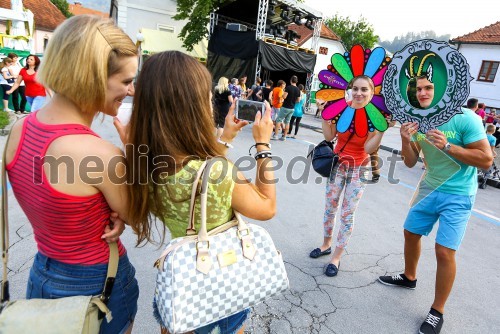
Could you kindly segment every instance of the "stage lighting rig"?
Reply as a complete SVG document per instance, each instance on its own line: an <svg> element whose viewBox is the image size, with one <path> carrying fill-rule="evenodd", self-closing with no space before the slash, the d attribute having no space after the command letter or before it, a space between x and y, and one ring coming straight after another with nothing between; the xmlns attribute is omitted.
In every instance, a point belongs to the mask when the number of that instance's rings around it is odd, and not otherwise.
<svg viewBox="0 0 500 334"><path fill-rule="evenodd" d="M299 39L302 37L298 33L292 30L287 30L285 36L286 41L287 39L287 43L290 43L292 41L296 41L294 40Z"/></svg>
<svg viewBox="0 0 500 334"><path fill-rule="evenodd" d="M311 30L314 30L315 29L314 24L314 17L310 16L307 16L306 19L305 27L306 27Z"/></svg>
<svg viewBox="0 0 500 334"><path fill-rule="evenodd" d="M291 21L290 16L289 18L290 11L289 9L286 5L282 7L282 12L281 10L280 16L283 20L287 22Z"/></svg>
<svg viewBox="0 0 500 334"><path fill-rule="evenodd" d="M285 25L281 23L281 24L276 25L276 32L275 36L278 37L283 37L284 33L285 35L286 30Z"/></svg>
<svg viewBox="0 0 500 334"><path fill-rule="evenodd" d="M278 3L276 0L271 0L270 2L269 0L268 15L269 16L274 16L276 15L275 8Z"/></svg>
<svg viewBox="0 0 500 334"><path fill-rule="evenodd" d="M302 13L299 11L294 11L293 14L294 14L293 17L293 22L297 25L302 25Z"/></svg>

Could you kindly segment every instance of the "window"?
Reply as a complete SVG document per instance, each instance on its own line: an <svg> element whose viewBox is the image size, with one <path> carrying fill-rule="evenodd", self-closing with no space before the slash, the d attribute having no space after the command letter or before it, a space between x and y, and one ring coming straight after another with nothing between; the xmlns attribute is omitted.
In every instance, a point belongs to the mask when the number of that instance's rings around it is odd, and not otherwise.
<svg viewBox="0 0 500 334"><path fill-rule="evenodd" d="M319 50L319 54L326 55L328 55L328 48L326 47L321 47L320 45Z"/></svg>
<svg viewBox="0 0 500 334"><path fill-rule="evenodd" d="M117 1L115 0L113 0L111 4L111 6L110 17L114 20L115 24L118 22L118 8Z"/></svg>
<svg viewBox="0 0 500 334"><path fill-rule="evenodd" d="M157 30L163 31L166 32L175 33L175 27L163 24L157 24Z"/></svg>
<svg viewBox="0 0 500 334"><path fill-rule="evenodd" d="M45 37L43 40L43 50L45 51L47 47L49 41L48 37Z"/></svg>
<svg viewBox="0 0 500 334"><path fill-rule="evenodd" d="M483 59L477 81L493 82L495 78L499 65L500 62L496 61L484 61Z"/></svg>

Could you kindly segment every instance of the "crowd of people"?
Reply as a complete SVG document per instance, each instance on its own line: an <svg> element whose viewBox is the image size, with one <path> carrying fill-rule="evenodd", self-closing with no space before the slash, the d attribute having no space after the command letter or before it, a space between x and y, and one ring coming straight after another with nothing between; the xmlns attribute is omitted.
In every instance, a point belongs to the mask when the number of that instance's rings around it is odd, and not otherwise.
<svg viewBox="0 0 500 334"><path fill-rule="evenodd" d="M26 107L27 101L31 110L37 110L46 104L46 96L51 93L37 81L37 72L41 62L38 56L31 54L26 58L26 64L24 67L20 64L18 55L14 53L9 53L0 64L0 72L1 70L0 82L3 92L3 111L8 113L23 114L29 113ZM14 110L9 109L9 98L12 97L12 103Z"/></svg>
<svg viewBox="0 0 500 334"><path fill-rule="evenodd" d="M272 79L266 80L263 86L262 81L258 76L250 89L246 87L247 76L245 74L240 78L232 78L230 82L228 78L224 77L220 77L218 83L214 89L214 114L216 122L218 137L221 133L224 126L224 121L228 113L229 107L233 101L241 100L249 100L263 103L266 102L272 107L271 112L271 118L273 122L274 132L271 139L285 141L287 137L295 138L299 130L301 120L304 113L304 105L306 98L305 88L303 84L298 84L298 79L295 75L291 77L289 86L283 80L279 80L274 88ZM291 133L294 128L294 134Z"/></svg>
<svg viewBox="0 0 500 334"><path fill-rule="evenodd" d="M283 80L261 82L260 78L248 89L245 76L231 79L222 76L213 90L211 76L207 69L193 58L177 51L161 52L150 57L144 64L134 84L138 67L138 51L131 39L110 20L80 14L67 20L55 31L42 61L30 54L23 69L13 70L14 57L5 58L2 64L4 99L15 92L22 92L22 82L33 112L13 125L6 151L8 175L15 195L32 226L38 250L29 274L27 298L53 298L76 295L98 295L103 289L109 257L107 242L117 242L120 256L118 270L108 307L113 312L113 320L101 324L101 333L131 333L140 291L134 269L119 238L128 223L137 235L137 243L150 242L157 217L173 238L186 236L192 183L168 181L181 178L187 180L210 157L223 157L240 130L249 123L235 118L235 107L237 99L251 99L265 104L265 112L256 114L252 129L257 167L255 181L235 182L234 175L240 180L247 180L228 159L226 166L216 163L209 174L220 181L209 186L207 209L209 231L228 221L235 211L255 220L268 220L276 214L276 184L268 181L274 179L270 139L286 140L287 135L297 135L304 110L305 92L297 77L292 75L288 86ZM421 237L428 234L439 219L435 246L437 263L435 299L419 333L439 333L443 322L444 306L453 285L456 270L455 255L463 238L474 200L477 186L474 170L491 166L493 154L483 126L472 111L464 109L447 123L425 134L419 134L417 123L403 123L400 129L402 143L401 154L407 167L414 167L422 150L428 169L404 224L405 273L378 278L383 284L412 289L416 287ZM384 132L374 131L363 138L349 132L339 133L334 122L323 120L322 125L325 140L336 140L335 152L341 158L327 179L323 225L323 243L308 254L313 259L331 254L324 273L330 277L338 276L341 259L353 231L354 217L368 180L368 170L373 163L370 154L378 151ZM114 117L126 96L135 96L129 125L122 124L115 116L114 123L123 142L128 148L149 147L143 155L125 153L93 132L90 127L98 112ZM103 181L95 184L75 171L59 177L57 183L47 176L52 171L36 157L70 157L78 165L89 156L100 158L105 168L93 173ZM193 333L243 333L248 309L198 329ZM352 109L364 108L376 92L373 82L368 76L357 76L351 81ZM416 79L417 98L424 109L434 85L424 76ZM166 167L157 173L141 167L144 158L155 165L159 156ZM332 251L334 224L340 208L340 225L334 249ZM441 172L459 164L459 171L450 178ZM110 176L114 173L125 176L129 182L115 183ZM106 169L117 156L121 162L114 171ZM483 115L488 134L492 133L490 119ZM33 188L33 175L45 181ZM54 93L49 101L45 100L46 90ZM167 333L165 324L158 320L162 333ZM72 71L67 70L67 63L72 63ZM499 118L489 109L493 120ZM395 123L387 117L388 127ZM223 176L223 167L230 168ZM23 111L22 100L18 111ZM447 137L451 132L459 135Z"/></svg>

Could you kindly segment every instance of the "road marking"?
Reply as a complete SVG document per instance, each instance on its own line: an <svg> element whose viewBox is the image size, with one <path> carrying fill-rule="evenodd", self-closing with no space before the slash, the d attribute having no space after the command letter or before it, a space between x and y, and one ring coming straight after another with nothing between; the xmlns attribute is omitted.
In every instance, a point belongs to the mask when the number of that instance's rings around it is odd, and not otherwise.
<svg viewBox="0 0 500 334"><path fill-rule="evenodd" d="M493 224L497 226L500 226L500 218L477 209L472 209L472 210L471 214L476 217L483 220ZM416 191L416 187L405 183L400 181L397 184L409 189ZM310 145L315 145L315 144L308 141L299 139L294 139L297 141L302 143L306 143ZM388 175L381 174L381 176L387 179L388 179Z"/></svg>

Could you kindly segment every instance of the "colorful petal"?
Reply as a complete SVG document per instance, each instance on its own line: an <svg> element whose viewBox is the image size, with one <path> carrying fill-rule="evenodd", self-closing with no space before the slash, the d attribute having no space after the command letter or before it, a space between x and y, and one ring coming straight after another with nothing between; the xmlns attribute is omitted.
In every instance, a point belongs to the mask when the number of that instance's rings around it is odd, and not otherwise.
<svg viewBox="0 0 500 334"><path fill-rule="evenodd" d="M347 89L348 83L338 75L327 70L323 70L319 72L318 77L321 82L325 84L334 88L345 89L343 90Z"/></svg>
<svg viewBox="0 0 500 334"><path fill-rule="evenodd" d="M326 120L331 120L338 116L347 106L345 99L342 99L338 101L331 104L322 111L322 118Z"/></svg>
<svg viewBox="0 0 500 334"><path fill-rule="evenodd" d="M351 62L353 73L354 76L358 76L363 74L364 66L364 56L365 56L363 47L361 45L357 44L357 45L352 46L350 58L351 56Z"/></svg>
<svg viewBox="0 0 500 334"><path fill-rule="evenodd" d="M357 109L355 115L355 130L356 134L360 137L365 137L368 132L368 122L366 113L365 108L360 108L362 109Z"/></svg>
<svg viewBox="0 0 500 334"><path fill-rule="evenodd" d="M341 99L345 99L345 90L333 89L323 89L316 92L316 99L319 99L325 101L335 101Z"/></svg>
<svg viewBox="0 0 500 334"><path fill-rule="evenodd" d="M372 80L375 86L381 85L383 80L384 75L388 67L387 65L386 65L375 74L372 78Z"/></svg>
<svg viewBox="0 0 500 334"><path fill-rule="evenodd" d="M382 132L386 130L387 130L388 126L387 122L383 114L371 103L369 103L365 108L369 118L375 129Z"/></svg>
<svg viewBox="0 0 500 334"><path fill-rule="evenodd" d="M390 113L387 108L385 104L385 101L383 97L379 95L374 95L372 98L371 103L378 108L378 109L387 113Z"/></svg>
<svg viewBox="0 0 500 334"><path fill-rule="evenodd" d="M342 132L340 133L346 132L349 128L354 116L355 111L356 110L348 106L347 107L340 117L336 124L337 124L337 131Z"/></svg>
<svg viewBox="0 0 500 334"><path fill-rule="evenodd" d="M385 57L385 49L381 47L376 47L371 53L367 63L364 71L364 75L371 77L374 75L382 63Z"/></svg>
<svg viewBox="0 0 500 334"><path fill-rule="evenodd" d="M352 80L353 76L352 72L350 67L343 56L341 54L337 53L333 55L331 59L331 63L340 75L345 81L349 82Z"/></svg>

